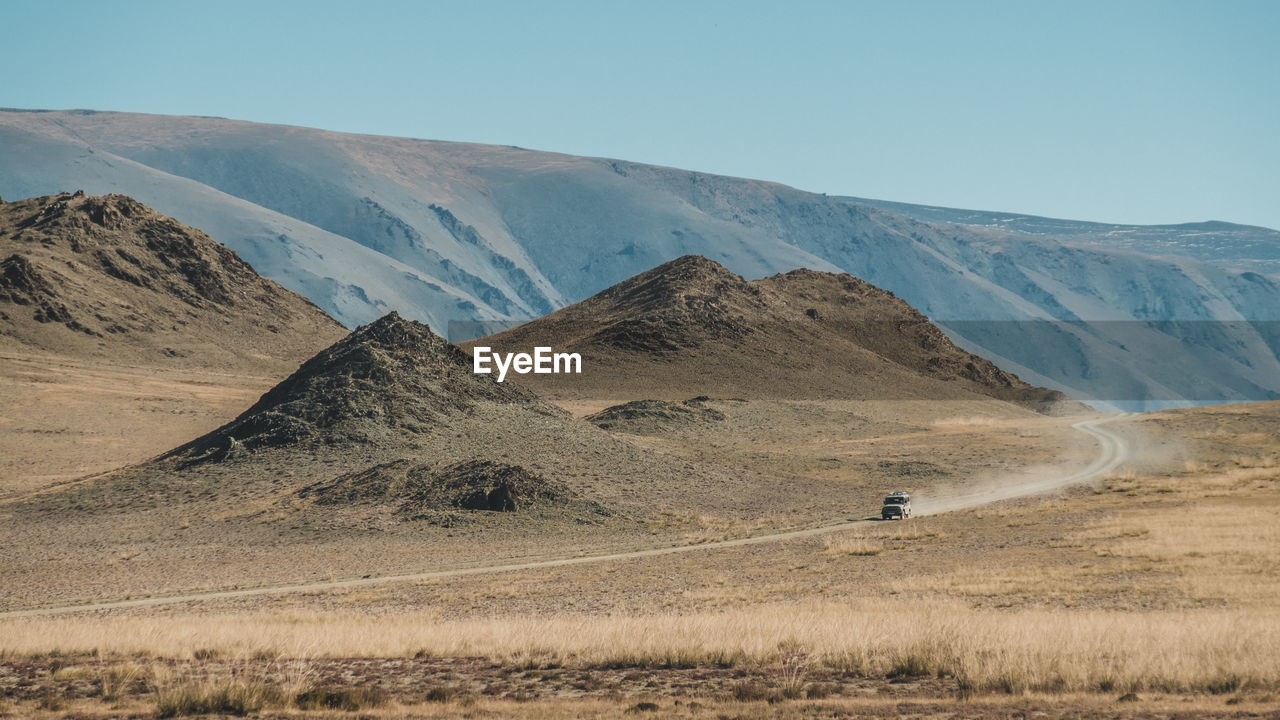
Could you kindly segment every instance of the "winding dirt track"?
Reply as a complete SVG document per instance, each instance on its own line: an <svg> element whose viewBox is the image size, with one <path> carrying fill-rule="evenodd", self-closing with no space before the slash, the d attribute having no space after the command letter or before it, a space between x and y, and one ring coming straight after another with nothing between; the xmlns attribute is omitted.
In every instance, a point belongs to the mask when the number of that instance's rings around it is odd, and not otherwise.
<svg viewBox="0 0 1280 720"><path fill-rule="evenodd" d="M188 602L348 588L384 584L546 568L644 558L776 542L809 537L856 528L873 522L863 519L763 535L692 545L671 546L599 555L590 555L555 559L313 583L203 592L76 605L0 612L0 619L53 614L60 614L178 604ZM1087 466L1074 474L1000 486L975 492L936 499L918 508L916 514L926 515L959 510L1008 499L1044 493L1095 478L1113 470L1129 458L1129 446L1123 438L1103 428L1103 424L1127 417L1128 413L1075 423L1072 427L1096 438L1100 446L1099 456Z"/></svg>

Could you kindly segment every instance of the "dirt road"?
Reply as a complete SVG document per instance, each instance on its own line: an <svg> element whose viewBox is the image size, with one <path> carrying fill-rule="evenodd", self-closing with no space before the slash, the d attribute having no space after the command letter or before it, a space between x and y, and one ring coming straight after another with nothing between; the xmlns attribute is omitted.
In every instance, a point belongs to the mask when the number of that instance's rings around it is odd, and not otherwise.
<svg viewBox="0 0 1280 720"><path fill-rule="evenodd" d="M859 519L776 533L701 544L662 547L599 555L586 555L507 564L501 564L378 577L370 577L314 583L200 592L161 597L152 597L78 605L0 612L1 618L133 608L263 595L321 591L411 581L416 581L634 559L735 547L805 538L865 526L874 520ZM1101 448L1096 459L1078 472L1064 476L1039 478L999 484L978 491L929 500L916 509L916 514L934 514L958 510L1008 499L1044 493L1095 478L1113 470L1128 459L1129 447L1123 438L1105 429L1102 425L1129 416L1119 414L1073 424L1074 428L1097 439Z"/></svg>
<svg viewBox="0 0 1280 720"><path fill-rule="evenodd" d="M1092 420L1075 423L1072 427L1097 439L1100 446L1099 453L1092 463L1075 473L1066 476L1048 475L1025 478L1013 483L1002 483L980 484L977 488L958 493L951 493L935 498L922 498L913 503L915 515L928 515L965 509L998 501L1048 492L1098 477L1115 469L1129 458L1129 447L1123 438L1099 426L1128 416L1132 413L1123 413L1098 420Z"/></svg>

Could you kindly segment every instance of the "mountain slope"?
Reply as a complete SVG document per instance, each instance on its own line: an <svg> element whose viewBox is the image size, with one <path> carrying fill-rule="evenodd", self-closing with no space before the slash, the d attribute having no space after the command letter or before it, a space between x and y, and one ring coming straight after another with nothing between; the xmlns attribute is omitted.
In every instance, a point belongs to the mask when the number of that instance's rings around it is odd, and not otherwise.
<svg viewBox="0 0 1280 720"><path fill-rule="evenodd" d="M986 361L957 347L927 319L896 296L848 275L798 270L749 282L714 262L698 256L684 256L629 279L590 298L511 330L464 344L468 348L487 346L498 352L531 352L534 346L549 346L560 352L581 353L583 374L519 375L519 381L547 394L628 399L674 399L703 394L783 399L954 399L990 396L1050 414L1083 410L1058 392L1030 386Z"/></svg>
<svg viewBox="0 0 1280 720"><path fill-rule="evenodd" d="M342 328L313 304L261 276L235 254L197 230L184 226L123 195L92 197L80 192L0 204L0 337L6 345L75 356L150 361L170 365L279 372L342 333Z"/></svg>
<svg viewBox="0 0 1280 720"><path fill-rule="evenodd" d="M125 190L223 241L267 275L308 297L351 327L395 309L445 332L451 320L520 321L583 298L674 257L698 253L752 279L800 267L851 274L900 295L968 348L1021 375L1083 397L1142 406L1161 402L1265 399L1280 394L1280 343L1273 329L1255 323L1280 321L1280 287L1271 273L1277 244L1275 232L1208 225L1138 229L1030 218L1005 223L905 206L807 193L780 185L605 159L586 158L503 147L353 135L217 119L101 113L0 111L0 193L11 197L83 187L95 192ZM1027 342L1018 321L1047 322L1042 341ZM975 320L995 325L960 327Z"/></svg>

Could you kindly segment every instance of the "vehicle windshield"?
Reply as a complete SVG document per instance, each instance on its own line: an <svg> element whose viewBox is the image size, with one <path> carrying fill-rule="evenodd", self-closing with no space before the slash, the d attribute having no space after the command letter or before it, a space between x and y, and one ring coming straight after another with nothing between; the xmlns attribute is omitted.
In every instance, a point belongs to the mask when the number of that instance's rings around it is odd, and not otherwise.
<svg viewBox="0 0 1280 720"><path fill-rule="evenodd" d="M907 498L899 496L890 496L885 498L884 504L889 505L898 505L907 503Z"/></svg>

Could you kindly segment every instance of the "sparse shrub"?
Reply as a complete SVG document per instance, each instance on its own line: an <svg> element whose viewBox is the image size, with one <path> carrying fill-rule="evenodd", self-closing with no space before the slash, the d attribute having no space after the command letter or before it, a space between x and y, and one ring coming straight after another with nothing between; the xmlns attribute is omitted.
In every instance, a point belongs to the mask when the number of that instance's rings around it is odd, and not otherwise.
<svg viewBox="0 0 1280 720"><path fill-rule="evenodd" d="M620 704L626 700L627 696L615 689L611 689L600 695L601 699L609 703Z"/></svg>
<svg viewBox="0 0 1280 720"><path fill-rule="evenodd" d="M63 697L52 687L45 687L39 695L36 704L38 708L54 712L60 711L64 708L65 704Z"/></svg>
<svg viewBox="0 0 1280 720"><path fill-rule="evenodd" d="M807 652L803 645L797 641L791 640L779 644L779 652L781 656L781 666L779 674L779 694L786 699L800 699L804 694L805 678L807 674L810 660Z"/></svg>
<svg viewBox="0 0 1280 720"><path fill-rule="evenodd" d="M218 658L221 653L217 649L211 648L198 648L193 653L194 660L205 661L214 660Z"/></svg>
<svg viewBox="0 0 1280 720"><path fill-rule="evenodd" d="M767 700L770 694L768 689L759 683L748 681L742 681L734 684L731 688L731 693L734 698L741 702L755 702Z"/></svg>
<svg viewBox="0 0 1280 720"><path fill-rule="evenodd" d="M901 678L926 676L932 674L932 667L926 654L919 650L914 649L903 653L898 656L887 674L888 678Z"/></svg>
<svg viewBox="0 0 1280 720"><path fill-rule="evenodd" d="M102 671L98 680L99 692L102 700L108 702L115 702L128 692L131 686L138 686L135 690L143 690L146 684L141 680L144 670L140 666L130 664L128 665L114 665Z"/></svg>
<svg viewBox="0 0 1280 720"><path fill-rule="evenodd" d="M778 694L781 698L790 700L799 699L805 696L804 687L800 684L789 684L779 689Z"/></svg>
<svg viewBox="0 0 1280 720"><path fill-rule="evenodd" d="M1245 687L1246 683L1245 679L1240 675L1232 673L1225 673L1209 679L1204 685L1204 689L1211 694L1228 694L1237 692Z"/></svg>
<svg viewBox="0 0 1280 720"><path fill-rule="evenodd" d="M573 685L574 688L588 692L598 690L604 686L604 682L594 673L588 672L577 680Z"/></svg>
<svg viewBox="0 0 1280 720"><path fill-rule="evenodd" d="M353 711L359 709L359 704L353 700L345 689L322 688L316 688L297 694L294 703L301 710L312 710L331 709L347 711Z"/></svg>
<svg viewBox="0 0 1280 720"><path fill-rule="evenodd" d="M743 661L745 653L738 651L713 650L706 653L704 659L704 664L724 669L733 668Z"/></svg>
<svg viewBox="0 0 1280 720"><path fill-rule="evenodd" d="M869 659L865 652L854 652L846 650L838 653L834 653L823 656L821 662L827 668L838 673L846 675L867 675L869 667Z"/></svg>
<svg viewBox="0 0 1280 720"><path fill-rule="evenodd" d="M528 671L545 667L560 666L555 656L555 651L550 649L536 648L518 652L512 659L511 663L516 669Z"/></svg>
<svg viewBox="0 0 1280 720"><path fill-rule="evenodd" d="M320 687L299 693L295 698L295 703L299 709L308 710L330 709L348 711L380 706L386 703L387 697L385 692L375 687L342 688Z"/></svg>
<svg viewBox="0 0 1280 720"><path fill-rule="evenodd" d="M217 683L189 683L162 690L157 693L156 706L157 715L162 718L212 714L243 716L258 712L269 706L283 706L287 700L279 687L256 681L225 681Z"/></svg>
<svg viewBox="0 0 1280 720"><path fill-rule="evenodd" d="M445 686L437 686L428 691L425 698L428 702L443 703L447 703L453 701L457 696L457 692L453 688Z"/></svg>
<svg viewBox="0 0 1280 720"><path fill-rule="evenodd" d="M848 535L830 536L824 540L824 555L874 556L880 554L884 549L883 544L858 535L853 536Z"/></svg>
<svg viewBox="0 0 1280 720"><path fill-rule="evenodd" d="M838 684L834 683L814 683L809 685L805 689L805 697L808 699L824 699L840 692L840 688Z"/></svg>
<svg viewBox="0 0 1280 720"><path fill-rule="evenodd" d="M994 681L994 685L1007 694L1019 694L1027 691L1027 683L1025 675L1020 669L1009 669L997 675Z"/></svg>

